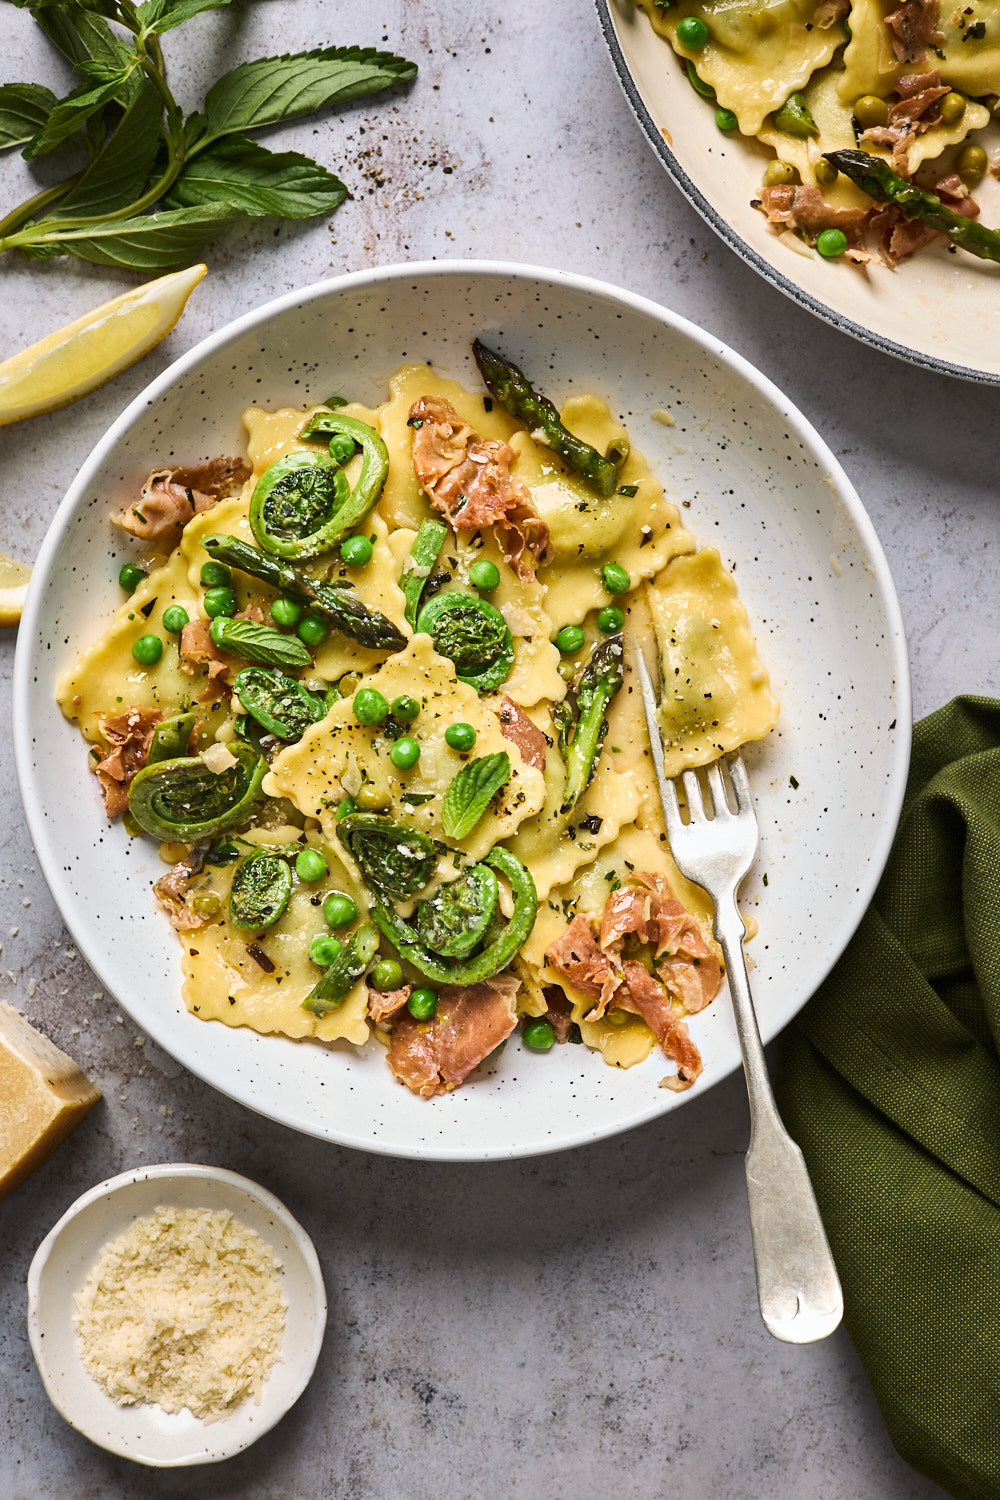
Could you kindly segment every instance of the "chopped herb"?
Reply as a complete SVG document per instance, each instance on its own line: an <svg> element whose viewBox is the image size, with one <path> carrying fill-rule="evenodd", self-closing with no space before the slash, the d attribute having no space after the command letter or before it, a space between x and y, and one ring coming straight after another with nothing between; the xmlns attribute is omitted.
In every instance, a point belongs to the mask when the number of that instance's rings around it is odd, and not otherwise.
<svg viewBox="0 0 1000 1500"><path fill-rule="evenodd" d="M416 417L412 417L407 420L407 426L416 429L422 428L423 424L423 419Z"/></svg>
<svg viewBox="0 0 1000 1500"><path fill-rule="evenodd" d="M618 486L617 494L628 497L634 497L637 493L638 485L632 484Z"/></svg>

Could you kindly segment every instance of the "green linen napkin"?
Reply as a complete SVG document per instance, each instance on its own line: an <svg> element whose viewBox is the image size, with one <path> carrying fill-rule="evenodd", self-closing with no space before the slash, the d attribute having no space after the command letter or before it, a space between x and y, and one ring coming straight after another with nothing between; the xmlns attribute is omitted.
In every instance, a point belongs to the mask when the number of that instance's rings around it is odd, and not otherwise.
<svg viewBox="0 0 1000 1500"><path fill-rule="evenodd" d="M856 936L828 979L785 1034L776 1084L782 1115L806 1157L845 1291L845 1323L871 1381L891 1438L906 1461L963 1500L995 1500L1000 1494L1000 801L1000 701L962 696L917 724L902 820L883 879Z"/></svg>

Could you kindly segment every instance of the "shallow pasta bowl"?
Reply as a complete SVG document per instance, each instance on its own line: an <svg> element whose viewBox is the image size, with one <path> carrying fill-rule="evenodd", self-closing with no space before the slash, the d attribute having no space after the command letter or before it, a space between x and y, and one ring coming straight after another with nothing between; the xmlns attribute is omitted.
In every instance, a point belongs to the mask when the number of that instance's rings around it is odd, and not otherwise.
<svg viewBox="0 0 1000 1500"><path fill-rule="evenodd" d="M61 1415L93 1442L133 1461L155 1467L179 1467L214 1462L236 1455L272 1428L303 1393L316 1365L325 1332L327 1307L322 1275L312 1242L304 1229L273 1194L246 1178L222 1168L182 1163L142 1167L97 1184L74 1202L38 1247L28 1274L28 1328L30 1342L46 1392ZM281 1263L280 1282L288 1305L281 1357L263 1386L259 1405L250 1398L220 1419L206 1425L186 1409L171 1415L154 1405L119 1406L88 1374L80 1357L73 1324L74 1300L105 1245L159 1206L229 1212L268 1243Z"/></svg>
<svg viewBox="0 0 1000 1500"><path fill-rule="evenodd" d="M470 346L477 334L541 377L556 400L587 390L605 398L679 502L699 542L717 545L736 575L784 713L777 732L747 754L763 832L761 856L744 889L761 931L753 947L762 1031L771 1037L793 1016L835 962L862 915L887 856L901 801L908 759L910 711L905 643L892 580L870 521L837 461L809 424L767 380L720 342L651 302L591 280L511 264L439 262L354 274L291 293L216 333L166 371L120 416L85 464L56 515L30 584L15 668L15 748L23 798L41 864L73 937L107 989L145 1031L186 1066L236 1099L297 1129L363 1149L443 1159L507 1158L576 1145L640 1123L691 1097L657 1087L667 1069L661 1056L625 1072L577 1045L539 1056L515 1041L453 1094L427 1102L394 1084L380 1046L296 1042L199 1020L182 1005L180 947L152 897L150 883L161 870L154 846L107 822L77 729L62 718L53 698L59 673L100 630L121 598L109 516L156 466L242 451L241 413L248 404L301 406L338 390L374 405L400 363L419 359L478 387ZM740 1051L723 995L691 1025L706 1064L698 1092L737 1067Z"/></svg>
<svg viewBox="0 0 1000 1500"><path fill-rule="evenodd" d="M716 232L749 265L799 305L869 345L923 367L987 383L1000 383L1000 266L942 246L916 254L893 271L878 265L863 268L822 258L789 233L779 236L750 201L759 196L763 171L774 155L755 140L721 132L714 123L714 108L693 91L668 41L654 32L647 15L630 0L595 0L600 25L623 91L651 147L675 183ZM1000 186L989 175L974 189L984 224L1000 226ZM994 124L984 134L992 156L1000 138Z"/></svg>

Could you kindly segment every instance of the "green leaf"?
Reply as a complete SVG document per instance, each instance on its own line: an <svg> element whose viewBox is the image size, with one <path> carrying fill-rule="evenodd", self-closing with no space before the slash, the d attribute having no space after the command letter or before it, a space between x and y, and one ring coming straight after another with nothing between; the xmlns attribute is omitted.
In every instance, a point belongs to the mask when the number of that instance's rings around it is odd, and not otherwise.
<svg viewBox="0 0 1000 1500"><path fill-rule="evenodd" d="M445 793L442 806L442 825L448 837L460 839L468 835L481 819L494 795L511 777L511 764L507 752L500 752L477 758L463 766L452 779Z"/></svg>
<svg viewBox="0 0 1000 1500"><path fill-rule="evenodd" d="M163 271L188 265L210 236L225 232L244 216L236 205L214 204L192 209L165 211L107 223L92 230L65 231L58 242L60 249L54 253L69 253L89 261L146 271Z"/></svg>
<svg viewBox="0 0 1000 1500"><path fill-rule="evenodd" d="M144 31L155 34L160 34L185 22L200 12L228 4L230 0L148 0L136 8Z"/></svg>
<svg viewBox="0 0 1000 1500"><path fill-rule="evenodd" d="M251 61L222 76L209 90L205 103L209 135L214 137L287 120L371 94L389 86L412 79L417 71L416 65L400 57L373 49L330 47L313 51Z"/></svg>
<svg viewBox="0 0 1000 1500"><path fill-rule="evenodd" d="M169 192L168 207L185 207L220 201L237 202L247 215L274 215L295 220L333 212L345 199L348 191L340 180L320 165L297 152L273 153L245 136L236 135L218 142L186 165Z"/></svg>
<svg viewBox="0 0 1000 1500"><path fill-rule="evenodd" d="M106 103L115 97L128 74L116 72L113 78L94 87L80 86L53 108L45 125L26 147L22 155L29 160L49 153L83 125Z"/></svg>
<svg viewBox="0 0 1000 1500"><path fill-rule="evenodd" d="M55 94L46 87L36 84L11 83L0 87L0 149L23 144L32 139L44 126L52 110L58 102Z"/></svg>
<svg viewBox="0 0 1000 1500"><path fill-rule="evenodd" d="M43 8L34 12L34 19L44 33L70 61L74 68L81 62L91 59L105 61L118 68L125 68L130 56L130 49L110 28L103 18L76 9L70 5L62 4Z"/></svg>
<svg viewBox="0 0 1000 1500"><path fill-rule="evenodd" d="M140 197L149 179L161 139L162 104L156 88L147 79L124 114L109 142L67 197L61 200L51 217L55 219L70 217L103 217L126 208Z"/></svg>

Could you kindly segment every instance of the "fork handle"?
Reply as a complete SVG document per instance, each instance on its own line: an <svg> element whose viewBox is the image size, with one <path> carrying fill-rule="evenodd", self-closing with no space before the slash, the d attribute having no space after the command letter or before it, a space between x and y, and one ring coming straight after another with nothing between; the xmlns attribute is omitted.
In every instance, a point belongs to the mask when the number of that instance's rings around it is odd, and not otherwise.
<svg viewBox="0 0 1000 1500"><path fill-rule="evenodd" d="M745 1164L758 1298L763 1323L774 1337L789 1343L809 1343L831 1334L842 1318L843 1301L840 1283L802 1152L784 1128L774 1099L750 989L743 947L744 925L734 891L716 903L715 932L724 954L750 1102L751 1134Z"/></svg>

